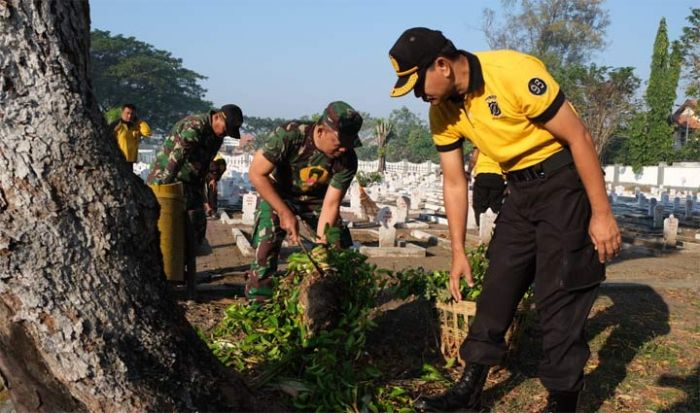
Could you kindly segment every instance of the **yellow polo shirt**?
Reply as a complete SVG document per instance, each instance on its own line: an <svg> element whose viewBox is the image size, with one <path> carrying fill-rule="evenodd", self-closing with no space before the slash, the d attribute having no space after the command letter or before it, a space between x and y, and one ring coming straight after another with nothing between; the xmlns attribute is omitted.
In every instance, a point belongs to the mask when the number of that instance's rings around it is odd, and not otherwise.
<svg viewBox="0 0 700 413"><path fill-rule="evenodd" d="M564 95L541 61L532 56L509 50L466 53L470 68L469 91L462 102L447 101L430 108L429 116L432 135L438 151L449 151L461 147L464 139L469 139L482 153L498 163L504 172L526 168L542 161L563 148L562 144L549 132L542 125L553 117L565 101Z"/></svg>
<svg viewBox="0 0 700 413"><path fill-rule="evenodd" d="M472 171L472 175L475 177L482 173L491 173L501 175L503 175L502 170L499 163L496 162L487 156L480 152L479 153L476 162Z"/></svg>
<svg viewBox="0 0 700 413"><path fill-rule="evenodd" d="M151 130L149 126L145 121L137 119L130 125L118 119L110 125L119 147L128 162L138 162L138 157L139 137L151 137Z"/></svg>

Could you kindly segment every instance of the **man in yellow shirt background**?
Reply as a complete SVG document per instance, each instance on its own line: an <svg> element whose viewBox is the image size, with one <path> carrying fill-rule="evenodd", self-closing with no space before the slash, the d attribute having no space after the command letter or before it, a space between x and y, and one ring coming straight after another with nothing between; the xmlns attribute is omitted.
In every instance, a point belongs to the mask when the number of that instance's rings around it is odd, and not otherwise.
<svg viewBox="0 0 700 413"><path fill-rule="evenodd" d="M151 130L148 124L144 121L139 119L136 114L136 107L132 104L128 103L123 105L120 117L109 125L109 130L113 133L118 145L126 160L132 166L138 159L138 149L141 137L151 137Z"/></svg>
<svg viewBox="0 0 700 413"><path fill-rule="evenodd" d="M583 369L590 354L584 330L587 318L605 274L604 261L620 253L621 237L605 191L602 170L589 133L544 65L535 57L509 50L470 53L459 49L439 31L413 27L402 34L388 53L398 78L391 95L400 96L413 91L416 97L430 103L429 119L434 142L439 153L444 177L444 196L452 248L452 258L449 286L454 300L461 301L460 278L464 277L470 287L474 285L464 246L468 200L462 146L467 138L484 154L499 164L508 182L508 200L503 204L487 254L489 263L474 320L460 352L467 365L461 378L445 394L420 399L414 406L419 410L444 411L479 411L481 394L490 367L502 363L506 350L504 337L519 302L532 282L542 335L543 355L539 368L539 379L549 392L546 412L570 412L576 410L583 383Z"/></svg>
<svg viewBox="0 0 700 413"><path fill-rule="evenodd" d="M503 202L506 187L503 174L499 164L480 152L476 147L470 152L469 165L467 171L469 176L474 178L472 186L472 200L473 208L478 226L481 226L480 219L480 215L486 212L489 208L496 213L500 212L501 206Z"/></svg>

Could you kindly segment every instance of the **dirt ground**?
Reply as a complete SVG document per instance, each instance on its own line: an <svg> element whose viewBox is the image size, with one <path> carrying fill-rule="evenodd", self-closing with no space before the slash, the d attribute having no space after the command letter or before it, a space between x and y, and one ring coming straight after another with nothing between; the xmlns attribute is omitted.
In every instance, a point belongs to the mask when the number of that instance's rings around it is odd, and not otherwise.
<svg viewBox="0 0 700 413"><path fill-rule="evenodd" d="M686 241L680 248L663 250L630 241L617 259L608 265L607 279L591 312L587 329L591 353L585 372L586 387L582 395L582 412L700 412L700 245ZM377 327L368 335L367 350L371 358L390 380L385 384L405 387L413 397L441 392L447 388L447 382L426 382L420 370L425 363L434 366L449 380L458 379L461 368L448 366L440 351L439 327L431 304L422 300L410 299L402 301L394 300L383 304L376 319ZM217 221L209 221L207 232L208 243L198 258L198 275L201 279L196 300L186 300L182 286L173 285L190 322L205 334L216 325L229 305L242 300L244 275L251 259L242 256L235 244L230 226ZM534 313L528 319L523 333L506 366L492 369L483 397L484 404L494 412L536 412L546 404L546 391L537 379L537 367L541 354L537 321ZM370 262L382 268L394 270L421 266L430 270L447 270L450 262L449 249L416 241L428 250L426 258L371 258ZM353 238L369 245L376 241L370 230L353 231ZM5 391L0 391L0 411L12 411ZM446 226L431 225L430 233L447 238ZM282 401L280 394L263 389L266 399ZM400 229L398 238L411 241L409 231ZM296 248L283 248L281 262ZM476 233L468 233L468 242L475 245Z"/></svg>
<svg viewBox="0 0 700 413"><path fill-rule="evenodd" d="M592 354L586 368L586 389L582 397L583 411L620 412L700 412L700 244L685 243L683 247L665 251L639 246L626 245L624 252L608 266L608 277L590 315L587 331ZM445 383L428 383L421 379L421 367L425 362L440 368L446 377L457 379L460 368L447 368L439 350L438 326L430 304L419 300L386 302L377 318L378 326L368 338L368 351L392 380L390 384L404 386L414 396L439 392L447 387ZM192 324L206 332L215 326L227 306L241 299L244 273L251 259L242 256L234 244L230 226L217 221L209 221L208 234L209 245L198 259L199 276L213 280L199 285L200 291L195 301L181 301ZM483 399L496 412L536 412L545 405L546 392L537 379L537 363L540 357L537 322L532 316L507 367L492 371ZM432 270L448 269L450 261L449 249L415 242L427 248L427 258L374 258L369 261L380 267L395 270L420 266ZM375 238L369 230L353 231L353 238L368 244ZM431 226L430 233L447 237L446 226ZM409 230L400 230L399 239L410 240ZM284 247L281 262L286 255L296 249ZM473 243L477 234L469 233L468 240Z"/></svg>

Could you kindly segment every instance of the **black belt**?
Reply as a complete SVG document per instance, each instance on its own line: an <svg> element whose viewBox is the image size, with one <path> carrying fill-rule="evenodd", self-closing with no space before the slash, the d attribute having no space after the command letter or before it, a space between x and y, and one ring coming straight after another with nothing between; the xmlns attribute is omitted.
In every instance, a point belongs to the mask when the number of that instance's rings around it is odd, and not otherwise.
<svg viewBox="0 0 700 413"><path fill-rule="evenodd" d="M508 181L515 182L531 181L545 178L553 172L563 167L573 163L573 158L569 148L565 147L564 149L552 155L543 161L539 163L520 170L512 171L506 173L506 178Z"/></svg>

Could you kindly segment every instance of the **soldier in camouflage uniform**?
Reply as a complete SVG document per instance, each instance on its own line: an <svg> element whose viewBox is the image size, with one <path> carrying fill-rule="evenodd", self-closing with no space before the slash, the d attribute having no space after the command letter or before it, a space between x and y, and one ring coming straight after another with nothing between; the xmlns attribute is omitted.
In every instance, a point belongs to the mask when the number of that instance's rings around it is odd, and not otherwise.
<svg viewBox="0 0 700 413"><path fill-rule="evenodd" d="M243 120L241 109L235 105L229 104L224 106L218 111L188 116L177 122L164 142L161 150L156 156L151 166L147 180L147 184L169 184L177 182L183 183L187 213L187 230L188 245L186 249L187 272L194 271L194 257L197 246L203 242L206 228L206 216L204 212L205 197L204 192L205 179L211 162L217 153L226 135L240 140L239 129Z"/></svg>
<svg viewBox="0 0 700 413"><path fill-rule="evenodd" d="M288 235L293 243L298 243L298 226L297 215L316 231L317 243L325 244L324 227L341 225L339 213L341 201L357 170L357 158L354 148L361 145L358 132L362 124L362 118L351 106L344 102L337 101L329 104L317 122L292 122L277 128L263 147L255 155L249 171L250 180L263 199L258 207L253 234L253 243L256 248L256 253L246 285L246 296L250 299L263 301L272 295L271 278L277 270L277 262L282 240ZM349 247L352 243L348 229L343 227L342 246Z"/></svg>

